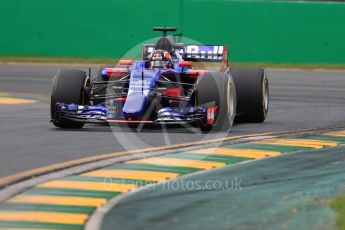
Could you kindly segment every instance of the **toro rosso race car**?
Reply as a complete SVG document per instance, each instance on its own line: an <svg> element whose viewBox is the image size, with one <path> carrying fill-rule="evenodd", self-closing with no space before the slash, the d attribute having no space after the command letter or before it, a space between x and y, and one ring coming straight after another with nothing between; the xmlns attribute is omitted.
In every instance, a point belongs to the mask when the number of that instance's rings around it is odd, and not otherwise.
<svg viewBox="0 0 345 230"><path fill-rule="evenodd" d="M257 68L228 68L228 46L210 45L188 45L180 43L174 43L172 38L167 36L167 31L176 31L176 28L162 27L153 27L154 31L162 31L162 35L155 44L143 45L142 60L137 61L127 60L120 60L115 66L105 66L98 69L97 73L92 76L81 70L60 70L54 78L51 97L51 120L54 125L61 128L82 128L85 123L124 123L137 125L152 124L179 124L200 127L202 131L229 131L235 119L244 122L263 122L267 116L269 96L269 87L267 75L263 69ZM193 65L200 62L217 62L221 67L217 70L193 68Z"/></svg>

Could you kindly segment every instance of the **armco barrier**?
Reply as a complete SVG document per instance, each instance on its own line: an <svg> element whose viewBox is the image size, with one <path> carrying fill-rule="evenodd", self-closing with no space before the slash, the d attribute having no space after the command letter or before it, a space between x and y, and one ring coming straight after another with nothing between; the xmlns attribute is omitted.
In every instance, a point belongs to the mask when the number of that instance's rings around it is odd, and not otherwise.
<svg viewBox="0 0 345 230"><path fill-rule="evenodd" d="M158 35L150 29L156 25L176 26L183 35L204 43L227 44L230 48L230 57L231 61L248 62L307 63L345 63L345 3L340 3L281 1L233 0L126 0L30 0L1 0L0 5L0 55L74 56L97 57L119 57L132 47L143 41Z"/></svg>

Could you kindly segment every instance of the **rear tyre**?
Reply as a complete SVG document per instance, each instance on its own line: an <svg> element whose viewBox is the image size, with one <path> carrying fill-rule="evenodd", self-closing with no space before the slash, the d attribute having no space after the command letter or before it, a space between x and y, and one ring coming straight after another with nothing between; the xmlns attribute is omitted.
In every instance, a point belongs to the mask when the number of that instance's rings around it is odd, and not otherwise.
<svg viewBox="0 0 345 230"><path fill-rule="evenodd" d="M214 131L230 131L233 124L236 112L236 91L234 83L232 78L229 72L223 73L214 73L208 73L198 78L196 85L196 104L199 106L209 107L210 106L218 106L218 109L215 115L215 124L207 124L207 121L200 126L201 130L205 132Z"/></svg>
<svg viewBox="0 0 345 230"><path fill-rule="evenodd" d="M236 109L238 115L237 120L241 122L247 122L262 123L266 118L268 113L269 97L269 83L267 75L263 69L259 68L233 68L230 70L235 83L237 95L237 111Z"/></svg>
<svg viewBox="0 0 345 230"><path fill-rule="evenodd" d="M85 91L89 83L89 79L84 71L76 70L60 70L54 78L52 87L51 102L51 118L53 121L53 123L56 127L70 129L79 129L83 127L85 123L72 121L62 118L56 117L56 103L60 102L69 104L73 103L75 104L82 105L86 104L88 100Z"/></svg>

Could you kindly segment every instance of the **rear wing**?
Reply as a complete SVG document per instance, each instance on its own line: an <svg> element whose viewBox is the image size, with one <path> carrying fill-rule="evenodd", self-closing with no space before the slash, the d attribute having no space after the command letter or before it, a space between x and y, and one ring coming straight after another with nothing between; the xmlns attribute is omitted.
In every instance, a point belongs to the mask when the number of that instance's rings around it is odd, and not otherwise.
<svg viewBox="0 0 345 230"><path fill-rule="evenodd" d="M179 52L183 59L187 61L200 62L217 62L222 63L222 68L226 68L228 65L228 47L219 45L187 45L176 43L174 46L175 51ZM142 57L143 55L143 60L147 60L152 52L154 51L154 45L150 44L146 44L143 48Z"/></svg>
<svg viewBox="0 0 345 230"><path fill-rule="evenodd" d="M227 47L225 46L220 46L200 45L186 45L184 51L183 55L184 60L191 61L213 62L221 62L223 59L224 54L226 53L226 58L227 56Z"/></svg>

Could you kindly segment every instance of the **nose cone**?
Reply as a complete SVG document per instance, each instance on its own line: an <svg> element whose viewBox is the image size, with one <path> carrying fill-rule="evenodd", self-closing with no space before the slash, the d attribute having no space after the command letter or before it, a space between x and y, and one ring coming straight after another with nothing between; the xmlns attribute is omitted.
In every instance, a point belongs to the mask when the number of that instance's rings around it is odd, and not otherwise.
<svg viewBox="0 0 345 230"><path fill-rule="evenodd" d="M145 70L144 72L140 71L134 71L131 73L129 89L126 101L123 108L123 112L126 117L133 119L139 119L144 114L144 110L147 100L149 93L154 86L159 76L159 72L157 72L150 70Z"/></svg>

